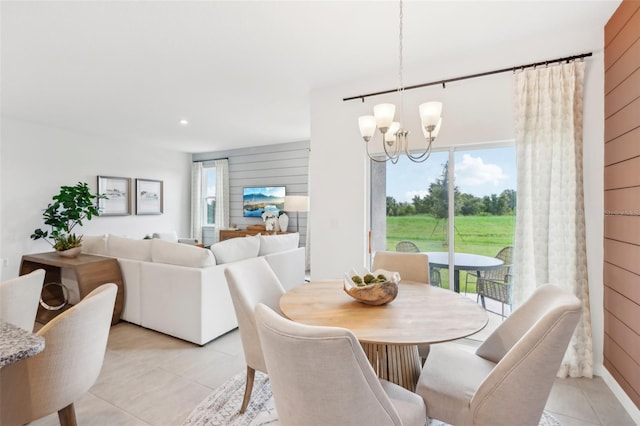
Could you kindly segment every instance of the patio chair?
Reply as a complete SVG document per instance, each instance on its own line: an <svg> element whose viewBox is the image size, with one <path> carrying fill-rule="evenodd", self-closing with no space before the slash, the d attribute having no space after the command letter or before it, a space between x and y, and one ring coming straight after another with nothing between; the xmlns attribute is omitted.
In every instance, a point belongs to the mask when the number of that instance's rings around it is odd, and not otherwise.
<svg viewBox="0 0 640 426"><path fill-rule="evenodd" d="M476 276L476 282L477 302L479 299L486 310L485 297L501 302L502 306L501 312L501 316L505 318L505 305L508 305L511 311L512 303L512 292L511 271L513 255L513 246L506 246L497 253L496 257L504 262L502 266L484 271L479 271L479 275L473 274L467 274L467 281L470 275ZM465 283L465 294L467 288Z"/></svg>
<svg viewBox="0 0 640 426"><path fill-rule="evenodd" d="M396 251L399 252L412 252L416 253L420 252L420 251L416 244L411 241L405 240L401 241L396 244Z"/></svg>

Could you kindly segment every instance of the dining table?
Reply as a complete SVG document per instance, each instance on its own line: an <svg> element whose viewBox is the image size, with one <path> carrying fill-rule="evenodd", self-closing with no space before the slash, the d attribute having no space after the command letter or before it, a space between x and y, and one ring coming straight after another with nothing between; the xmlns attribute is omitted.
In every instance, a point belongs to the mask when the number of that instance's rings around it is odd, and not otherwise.
<svg viewBox="0 0 640 426"><path fill-rule="evenodd" d="M453 260L454 272L454 292L460 293L460 271L476 271L479 277L481 272L499 267L504 264L502 260L494 257L467 253L455 252ZM449 269L449 252L426 252L430 268Z"/></svg>
<svg viewBox="0 0 640 426"><path fill-rule="evenodd" d="M422 366L418 350L418 345L427 345L456 340L473 334L484 328L489 320L485 310L472 300L452 291L420 283L400 282L397 297L387 304L375 306L362 303L354 299L344 291L342 279L341 280L312 281L292 289L281 297L279 306L283 314L293 321L309 325L341 327L352 331L361 344L367 357L378 377L382 378L414 391Z"/></svg>
<svg viewBox="0 0 640 426"><path fill-rule="evenodd" d="M0 321L0 368L7 365L35 355L43 351L45 347L45 341L44 337L40 336L16 326L8 322Z"/></svg>

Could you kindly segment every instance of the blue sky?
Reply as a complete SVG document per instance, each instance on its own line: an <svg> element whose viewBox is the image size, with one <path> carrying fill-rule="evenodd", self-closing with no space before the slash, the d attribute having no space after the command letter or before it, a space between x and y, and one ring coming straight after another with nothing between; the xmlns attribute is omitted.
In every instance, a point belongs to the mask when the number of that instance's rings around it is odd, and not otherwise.
<svg viewBox="0 0 640 426"><path fill-rule="evenodd" d="M506 189L516 189L516 173L515 148L511 147L501 148L465 150L455 151L455 183L461 193L469 193L478 197L494 194L499 194ZM448 158L448 151L442 152L433 152L428 160L423 163L414 163L402 156L396 165L387 162L387 195L393 197L399 202L411 202L414 195L426 196L429 185L442 175L442 169Z"/></svg>

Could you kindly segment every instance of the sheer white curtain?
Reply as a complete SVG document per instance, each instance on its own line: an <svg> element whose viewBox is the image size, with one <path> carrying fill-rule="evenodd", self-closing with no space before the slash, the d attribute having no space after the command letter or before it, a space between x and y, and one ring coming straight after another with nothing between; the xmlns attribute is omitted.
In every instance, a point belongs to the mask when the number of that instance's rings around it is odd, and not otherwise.
<svg viewBox="0 0 640 426"><path fill-rule="evenodd" d="M191 238L195 239L201 244L203 240L202 235L202 162L192 162L191 177Z"/></svg>
<svg viewBox="0 0 640 426"><path fill-rule="evenodd" d="M582 138L583 90L585 62L564 64L523 71L515 74L516 153L518 170L517 197L517 212L514 266L514 305L518 306L540 285L548 282L574 292L582 302L583 310L581 319L563 360L558 377L592 377L593 362L586 252L583 188L583 143Z"/></svg>
<svg viewBox="0 0 640 426"><path fill-rule="evenodd" d="M216 193L215 216L215 226L216 230L215 234L216 241L219 241L219 231L227 228L229 224L229 184L228 163L227 159L215 160L216 174Z"/></svg>

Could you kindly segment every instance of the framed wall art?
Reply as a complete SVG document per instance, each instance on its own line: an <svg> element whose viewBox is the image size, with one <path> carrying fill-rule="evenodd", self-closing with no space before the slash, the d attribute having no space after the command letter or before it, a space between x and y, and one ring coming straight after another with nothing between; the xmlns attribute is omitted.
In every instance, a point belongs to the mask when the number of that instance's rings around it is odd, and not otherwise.
<svg viewBox="0 0 640 426"><path fill-rule="evenodd" d="M123 177L103 176L98 176L98 194L107 196L107 199L98 199L98 209L101 216L110 216L131 215L131 199L130 195L131 185L131 179Z"/></svg>
<svg viewBox="0 0 640 426"><path fill-rule="evenodd" d="M136 215L144 215L163 214L163 181L159 180L141 179L136 179Z"/></svg>

